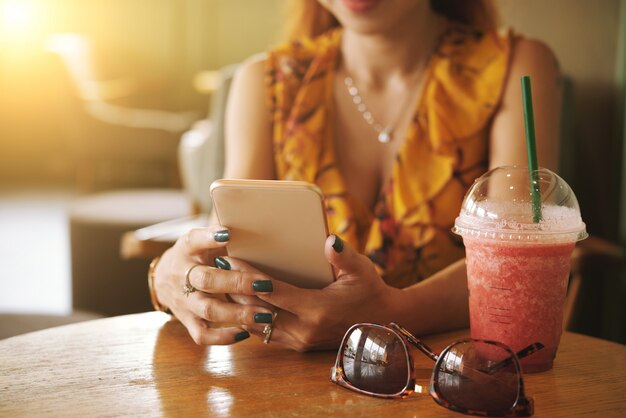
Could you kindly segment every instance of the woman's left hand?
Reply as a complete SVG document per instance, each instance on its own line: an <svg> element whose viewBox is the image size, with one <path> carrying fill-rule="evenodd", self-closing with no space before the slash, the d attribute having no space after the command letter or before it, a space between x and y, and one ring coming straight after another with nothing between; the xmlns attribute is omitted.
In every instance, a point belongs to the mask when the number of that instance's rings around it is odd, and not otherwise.
<svg viewBox="0 0 626 418"><path fill-rule="evenodd" d="M272 279L273 289L271 293L258 294L259 298L279 308L279 314L274 321L271 343L284 345L298 351L337 348L346 330L353 324L359 322L371 322L386 323L394 319L391 310L400 294L401 290L388 286L376 271L372 262L365 256L358 253L332 234L327 240L325 246L326 258L335 269L337 280L323 289L303 289L276 279ZM240 260L228 258L233 270L252 272L256 270L248 264ZM263 337L263 325L246 326L249 332Z"/></svg>

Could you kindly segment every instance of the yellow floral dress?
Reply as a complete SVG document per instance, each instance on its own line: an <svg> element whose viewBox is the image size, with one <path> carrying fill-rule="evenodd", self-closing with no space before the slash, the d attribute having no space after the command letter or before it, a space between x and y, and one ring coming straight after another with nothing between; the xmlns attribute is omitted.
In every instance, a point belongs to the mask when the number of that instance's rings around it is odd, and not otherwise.
<svg viewBox="0 0 626 418"><path fill-rule="evenodd" d="M334 29L314 39L306 39L277 48L268 54L266 79L272 120L276 174L279 179L302 180L317 184L324 193L329 230L369 257L376 265L386 282L395 287L405 287L420 281L464 256L462 241L450 231L465 193L474 179L486 171L488 164L488 140L491 121L500 102L509 67L513 38L511 34L484 33L470 28L452 26L444 33L429 62L422 96L416 104L416 110L392 169L391 178L381 191L374 208L367 208L349 193L338 165L332 124L333 110L333 87L340 49L341 29Z"/></svg>

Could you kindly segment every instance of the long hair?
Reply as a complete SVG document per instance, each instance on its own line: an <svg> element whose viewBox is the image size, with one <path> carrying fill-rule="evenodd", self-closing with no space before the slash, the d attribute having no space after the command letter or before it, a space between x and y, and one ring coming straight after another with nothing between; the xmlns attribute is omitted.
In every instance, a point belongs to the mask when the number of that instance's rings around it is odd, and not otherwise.
<svg viewBox="0 0 626 418"><path fill-rule="evenodd" d="M340 26L336 18L315 0L292 0L288 2L289 8L287 12L287 24L284 37L289 41L304 37L315 37L332 28ZM432 10L452 21L485 30L492 30L498 27L498 15L492 0L429 0Z"/></svg>

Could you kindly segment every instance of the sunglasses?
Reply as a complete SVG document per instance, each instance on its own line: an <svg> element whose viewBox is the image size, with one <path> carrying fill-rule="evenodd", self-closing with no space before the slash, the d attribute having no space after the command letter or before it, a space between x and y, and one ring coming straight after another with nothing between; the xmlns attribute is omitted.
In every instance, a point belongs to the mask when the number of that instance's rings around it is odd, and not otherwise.
<svg viewBox="0 0 626 418"><path fill-rule="evenodd" d="M520 417L533 415L533 399L525 396L524 387L519 360L543 348L542 343L535 343L516 353L500 342L486 340L464 339L454 342L437 355L425 344L399 325L391 323L387 326L370 323L360 323L352 326L346 333L342 341L335 364L331 371L331 381L339 385L364 394L386 398L404 398L414 392L426 393L427 389L415 384L414 362L409 347L413 346L435 362L428 392L439 405L455 411L471 415Z"/></svg>

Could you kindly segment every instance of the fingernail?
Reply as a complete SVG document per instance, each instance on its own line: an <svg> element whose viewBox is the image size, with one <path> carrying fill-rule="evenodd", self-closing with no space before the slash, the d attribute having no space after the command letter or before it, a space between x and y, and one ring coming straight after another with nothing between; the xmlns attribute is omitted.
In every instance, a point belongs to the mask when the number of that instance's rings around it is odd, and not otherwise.
<svg viewBox="0 0 626 418"><path fill-rule="evenodd" d="M268 324L272 323L273 315L270 313L258 313L254 315L254 322L257 323L263 323Z"/></svg>
<svg viewBox="0 0 626 418"><path fill-rule="evenodd" d="M252 286L254 291L259 292L268 293L273 291L273 285L271 280L258 280L254 282Z"/></svg>
<svg viewBox="0 0 626 418"><path fill-rule="evenodd" d="M222 231L215 232L214 235L214 240L217 242L226 242L230 240L229 231L227 230L220 230Z"/></svg>
<svg viewBox="0 0 626 418"><path fill-rule="evenodd" d="M219 268L220 269L226 270L230 270L231 269L231 265L230 264L227 260L222 257L216 257L214 260L215 266Z"/></svg>
<svg viewBox="0 0 626 418"><path fill-rule="evenodd" d="M234 338L236 342L238 342L246 339L250 337L250 336L249 332L245 331L242 331L237 334L236 334Z"/></svg>
<svg viewBox="0 0 626 418"><path fill-rule="evenodd" d="M343 251L344 245L343 241L341 240L339 236L335 235L335 240L333 244L332 243L332 247L336 253L340 253Z"/></svg>

